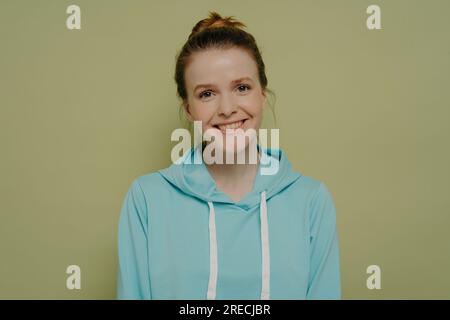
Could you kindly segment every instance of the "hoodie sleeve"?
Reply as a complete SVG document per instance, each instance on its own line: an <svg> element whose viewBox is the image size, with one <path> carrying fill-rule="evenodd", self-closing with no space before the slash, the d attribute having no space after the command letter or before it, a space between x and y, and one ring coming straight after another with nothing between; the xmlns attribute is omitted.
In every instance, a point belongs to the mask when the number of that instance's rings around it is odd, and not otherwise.
<svg viewBox="0 0 450 320"><path fill-rule="evenodd" d="M135 300L140 299L151 299L148 257L147 202L146 204L145 196L139 183L136 179L131 185L126 195L121 208L118 230L118 256L119 264L117 278L117 299Z"/></svg>
<svg viewBox="0 0 450 320"><path fill-rule="evenodd" d="M308 288L307 292L306 299L311 300L336 299L341 299L340 270L340 264L338 238L336 223L336 212L332 196L324 183L320 182L318 189L312 200L310 215L310 268Z"/></svg>

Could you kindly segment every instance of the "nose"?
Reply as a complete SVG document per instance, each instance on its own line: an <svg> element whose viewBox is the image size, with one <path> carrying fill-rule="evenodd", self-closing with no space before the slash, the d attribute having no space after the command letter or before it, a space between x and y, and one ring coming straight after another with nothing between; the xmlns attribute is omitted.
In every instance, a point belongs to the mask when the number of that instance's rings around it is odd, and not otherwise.
<svg viewBox="0 0 450 320"><path fill-rule="evenodd" d="M222 116L228 117L233 114L237 112L237 105L235 102L233 98L226 94L223 94L219 102L219 107L218 111L219 115L224 115Z"/></svg>

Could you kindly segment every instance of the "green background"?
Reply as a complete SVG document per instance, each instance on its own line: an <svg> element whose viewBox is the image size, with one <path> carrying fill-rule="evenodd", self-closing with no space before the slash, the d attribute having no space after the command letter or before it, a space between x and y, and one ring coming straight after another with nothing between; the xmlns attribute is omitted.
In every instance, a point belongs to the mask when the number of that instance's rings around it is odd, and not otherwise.
<svg viewBox="0 0 450 320"><path fill-rule="evenodd" d="M269 86L277 95L275 109L281 144L296 170L325 182L333 195L336 206L340 241L343 299L450 299L450 199L449 195L450 79L450 1L367 1L363 0L327 1L31 1L1 0L0 5L0 141L1 145L0 172L0 299L115 299L117 265L117 226L120 207L128 188L135 177L170 165L171 131L182 125L173 77L176 53L182 46L194 24L214 9L223 15L232 15L245 23L256 38L266 63ZM382 30L367 30L366 9L371 3L381 6ZM81 266L81 290L67 290L65 269L72 264ZM71 3L81 6L81 30L67 30L66 9ZM381 266L381 290L368 290L366 268L373 264ZM274 127L273 118L268 110L263 127Z"/></svg>

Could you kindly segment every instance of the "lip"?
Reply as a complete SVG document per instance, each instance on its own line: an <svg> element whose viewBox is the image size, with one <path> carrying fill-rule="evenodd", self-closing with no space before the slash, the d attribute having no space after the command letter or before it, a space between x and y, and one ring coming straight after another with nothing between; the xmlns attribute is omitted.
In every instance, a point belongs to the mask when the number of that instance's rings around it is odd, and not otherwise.
<svg viewBox="0 0 450 320"><path fill-rule="evenodd" d="M233 129L228 129L231 130L243 129L243 128L245 124L248 119L247 117L246 119L242 119L229 122L217 124L213 125L213 127L219 130L224 134L226 134L226 129L222 130L219 127L219 125L226 125L242 121L242 125L240 127Z"/></svg>
<svg viewBox="0 0 450 320"><path fill-rule="evenodd" d="M248 120L248 118L243 118L245 119L240 119L232 121L221 123L217 123L212 126L216 126L214 127L221 125L226 125L241 121L246 122L244 121Z"/></svg>

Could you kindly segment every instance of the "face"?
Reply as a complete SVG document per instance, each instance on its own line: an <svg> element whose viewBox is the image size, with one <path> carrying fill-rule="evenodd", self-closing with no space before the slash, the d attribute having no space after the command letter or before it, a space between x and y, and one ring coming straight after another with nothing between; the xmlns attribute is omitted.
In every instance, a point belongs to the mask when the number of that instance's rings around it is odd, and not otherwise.
<svg viewBox="0 0 450 320"><path fill-rule="evenodd" d="M225 152L239 152L248 147L250 139L237 139L237 135L243 135L249 129L253 129L257 132L261 124L264 105L266 101L266 93L261 87L258 76L257 64L248 52L239 48L230 49L211 49L193 54L185 70L185 81L187 93L187 100L185 104L186 113L190 121L202 121L202 134L214 133L214 135L219 134L221 138L217 145ZM227 150L227 139L234 139L235 149ZM244 144L238 145L237 141L245 140Z"/></svg>

